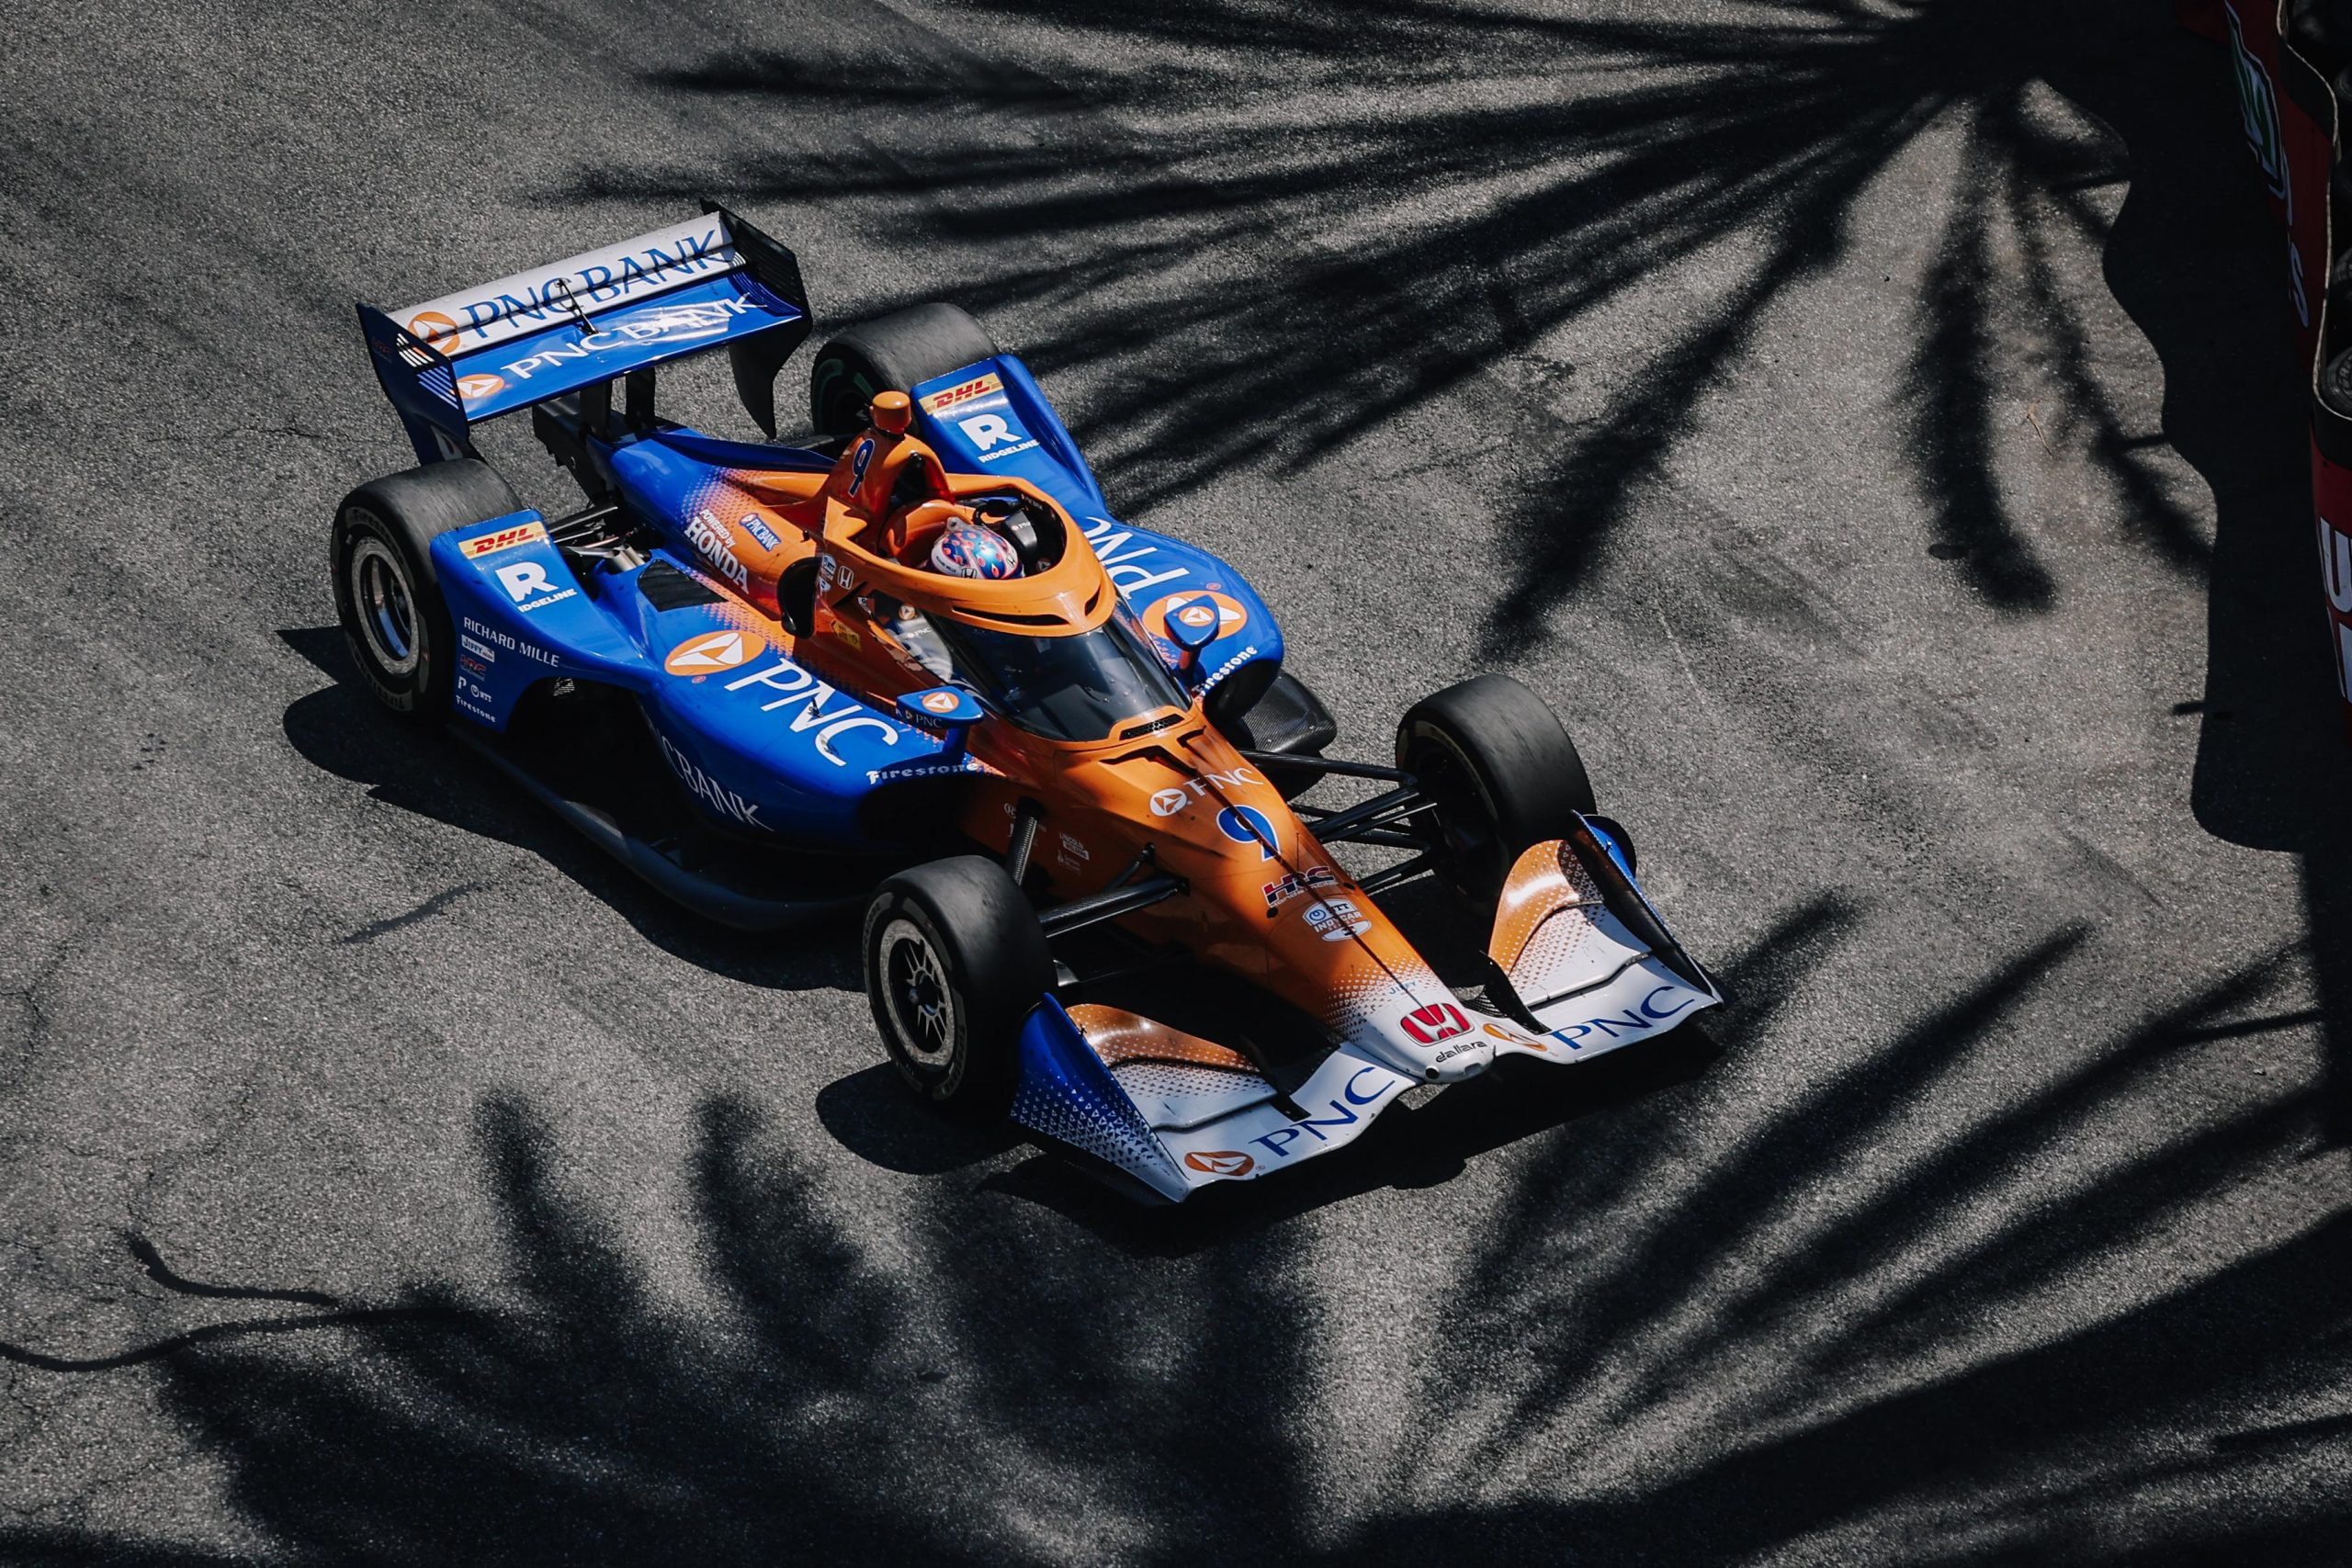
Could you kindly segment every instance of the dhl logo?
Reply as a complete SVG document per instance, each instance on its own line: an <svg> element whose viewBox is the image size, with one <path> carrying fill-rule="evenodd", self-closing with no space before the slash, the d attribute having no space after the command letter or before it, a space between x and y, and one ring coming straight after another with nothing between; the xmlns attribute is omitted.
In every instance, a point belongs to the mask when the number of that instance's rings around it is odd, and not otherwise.
<svg viewBox="0 0 2352 1568"><path fill-rule="evenodd" d="M467 558L476 558L547 537L545 527L538 521L499 530L459 542L460 552Z"/></svg>
<svg viewBox="0 0 2352 1568"><path fill-rule="evenodd" d="M928 412L935 414L988 394L1002 391L1002 385L999 376L991 372L962 384L925 397L922 400L923 409Z"/></svg>

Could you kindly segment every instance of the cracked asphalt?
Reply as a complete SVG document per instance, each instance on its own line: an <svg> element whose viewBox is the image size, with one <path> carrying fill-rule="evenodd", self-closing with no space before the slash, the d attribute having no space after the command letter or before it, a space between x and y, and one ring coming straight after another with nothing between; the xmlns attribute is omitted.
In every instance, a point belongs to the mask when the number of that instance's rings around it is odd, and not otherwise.
<svg viewBox="0 0 2352 1568"><path fill-rule="evenodd" d="M1389 0L1347 8L1077 3L324 5L70 2L11 13L0 61L0 1559L16 1562L1239 1561L2341 1562L2352 1533L2352 781L2320 630L2284 276L2221 54L2150 3ZM1401 1108L1343 1155L1173 1213L1134 1213L1025 1144L934 1125L887 1081L845 940L746 940L674 912L453 745L394 733L354 690L324 575L324 526L343 492L407 457L365 364L350 301L398 305L651 227L713 195L797 249L823 331L920 299L960 299L1038 370L1124 515L1220 550L1261 587L1351 754L1377 759L1412 697L1481 669L1512 672L1566 715L1667 917L1738 996L1706 1029L1565 1070L1534 1066ZM721 372L664 381L682 415L741 434ZM521 428L487 441L533 502L563 496ZM1484 917L1408 892L1399 916L1457 944Z"/></svg>

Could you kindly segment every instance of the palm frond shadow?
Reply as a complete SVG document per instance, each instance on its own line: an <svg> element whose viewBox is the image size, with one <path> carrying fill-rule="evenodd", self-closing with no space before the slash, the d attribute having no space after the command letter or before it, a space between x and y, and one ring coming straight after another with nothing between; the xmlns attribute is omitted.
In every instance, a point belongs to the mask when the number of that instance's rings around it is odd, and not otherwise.
<svg viewBox="0 0 2352 1568"><path fill-rule="evenodd" d="M1475 1097L1449 1093L1411 1119L1493 1191L1457 1272L1398 1333L1413 1360L1391 1432L1328 1427L1333 1382L1356 1362L1313 1281L1319 1209L1375 1185L1409 1141L1376 1133L1344 1156L1266 1186L1264 1216L1103 1217L1042 1196L1040 1174L920 1183L921 1211L849 1216L754 1106L715 1099L683 1159L684 1247L628 1240L523 1100L481 1108L489 1201L507 1218L513 1288L494 1296L421 1285L385 1320L190 1341L137 1363L283 1562L1539 1560L1719 1562L1840 1556L1919 1562L2337 1562L2352 1519L2338 1474L2352 1382L2352 1250L2342 1213L2212 1241L2212 1213L2244 1214L2243 1187L2325 1134L2343 1103L2343 848L2271 783L2282 753L2261 739L2308 716L2267 681L2284 589L2216 597L2211 714L2198 778L2199 818L2308 859L2312 935L2234 967L2186 1001L2049 1052L2070 968L2102 940L2072 928L2012 933L1935 1004L1865 1038L1821 1040L1807 988L1836 972L1863 909L1833 897L1798 903L1727 969L1753 999L1717 1028L1720 1060L1645 1081L1634 1052L1512 1108L1521 1143L1472 1127ZM1543 428L1553 457L1495 499L1513 528L1496 627L1521 630L1594 568L1636 492L1688 428L1693 403L1794 282L1835 263L1844 224L1873 174L1933 125L1962 126L1962 187L1920 296L1906 404L1940 545L1997 610L2040 614L2064 585L1996 486L1964 471L1991 439L1988 294L2039 299L2031 344L2066 392L2053 429L2096 454L2168 568L2201 570L2203 547L2096 379L2046 259L2055 235L2097 225L2079 193L2107 176L2103 146L2044 89L2119 126L2134 148L2166 110L2115 84L2096 28L2016 5L1795 4L1788 26L1626 26L1396 1L1259 42L1262 14L1226 5L1182 12L1117 0L1023 9L1182 54L1170 90L1203 96L1148 136L1104 131L1097 107L1136 85L1049 72L1019 92L1025 138L984 145L1006 123L951 73L899 79L741 61L672 76L669 88L855 114L870 97L879 138L812 166L745 159L734 189L757 197L899 202L902 226L983 310L1068 310L1021 344L1047 370L1091 381L1079 410L1130 508L1188 494L1235 462L1285 461L1410 413L1498 360L1573 386L1559 334L1674 264L1738 243L1754 257L1747 284L1695 313L1639 378ZM1400 48L1328 134L1230 148L1222 91L1248 99L1275 72L1315 77L1318 27L1365 28ZM2280 997L2299 963L2322 968L2338 1048L2333 1085L2190 1078L2211 1043L2306 1016ZM0 1526L0 1555L31 1562L228 1560L117 1535ZM1491 115L1415 115L1419 59L1490 73ZM1496 181L1461 217L1384 231L1381 195ZM2226 501L2218 576L2286 580L2272 542ZM1510 102L1514 86L1566 69L1599 83L1569 101ZM603 171L581 191L671 197L668 172ZM985 238L941 194L989 182ZM1749 1070L1764 1052L1815 1052L1810 1079ZM1417 1236L1351 1276L1424 1266Z"/></svg>
<svg viewBox="0 0 2352 1568"><path fill-rule="evenodd" d="M625 1241L526 1101L495 1099L480 1112L483 1169L513 1247L512 1288L489 1299L428 1286L338 1330L182 1344L156 1361L165 1404L227 1476L235 1506L286 1562L738 1562L816 1553L837 1561L1397 1561L1516 1549L1610 1561L1735 1562L1844 1539L1908 1561L2148 1560L2260 1551L2271 1561L2323 1560L2352 1517L2341 1495L2265 1485L2340 1434L2342 1413L2312 1399L2352 1376L2352 1217L2340 1215L2217 1260L2148 1253L2154 1221L2226 1193L2284 1139L2314 1134L2316 1093L2288 1083L2200 1127L2141 1115L2188 1051L2264 1026L2285 964L2254 963L1996 1109L1950 1092L1954 1078L2009 1062L2078 959L2081 933L2060 930L1991 964L1935 1012L1860 1048L1814 1092L1777 1106L1749 1104L1737 1087L1741 1055L1788 1037L1769 1005L1730 1023L1725 1071L1543 1134L1505 1170L1495 1222L1419 1336L1386 1479L1352 1495L1324 1480L1322 1384L1349 1336L1316 1306L1314 1255L1299 1224L1225 1225L1213 1247L1105 1249L1047 1208L946 1186L889 1249L875 1247L751 1105L709 1100L684 1161L692 1242L650 1255ZM1774 997L1802 990L1860 917L1832 900L1792 909L1739 965ZM0 1529L0 1547L21 1561L173 1561L157 1546Z"/></svg>
<svg viewBox="0 0 2352 1568"><path fill-rule="evenodd" d="M658 77L663 86L848 119L855 132L787 159L747 150L725 170L729 188L751 203L849 205L877 219L928 271L904 295L845 302L858 315L937 292L1020 321L1032 363L1083 384L1073 407L1123 509L1144 509L1186 497L1239 465L1285 468L1398 422L1432 398L1502 369L1513 406L1490 411L1521 460L1465 479L1501 517L1490 644L1543 636L1545 610L1587 576L1634 504L1792 288L1840 260L1856 211L1885 173L1939 125L1962 127L1948 218L1916 304L1917 331L1906 377L1909 463L1938 547L1998 610L2047 611L2061 592L1991 463L1991 427L2017 422L1994 390L2002 356L2031 360L2048 389L2055 436L2080 442L2165 562L2198 573L2206 547L2089 364L2090 329L2058 282L2053 250L2095 218L2083 193L2116 178L2113 143L2085 115L2135 116L2102 17L2016 1L1872 6L1796 0L1727 21L1643 24L1501 14L1453 5L1385 4L1334 23L1229 3L1180 17L1130 6L1008 5L1038 66L1004 85L940 40L857 70L727 58ZM1692 306L1613 391L1582 393L1560 347L1577 327L1687 265L1733 253L1749 260L1711 301ZM677 169L586 170L575 197L653 198L679 187ZM1471 103L1427 90L1436 73L1480 83ZM2027 339L2006 351L1991 326L1997 315Z"/></svg>

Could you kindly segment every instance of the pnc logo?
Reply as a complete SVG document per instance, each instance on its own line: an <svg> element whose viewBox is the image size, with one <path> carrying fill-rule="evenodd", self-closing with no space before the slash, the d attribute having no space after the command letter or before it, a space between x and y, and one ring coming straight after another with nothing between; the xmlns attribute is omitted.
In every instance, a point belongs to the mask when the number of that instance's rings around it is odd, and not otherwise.
<svg viewBox="0 0 2352 1568"><path fill-rule="evenodd" d="M955 712L960 705L958 698L955 694L944 692L934 692L924 696L922 700L922 705L927 711L936 714L949 714Z"/></svg>
<svg viewBox="0 0 2352 1568"><path fill-rule="evenodd" d="M1195 1151L1185 1154L1184 1164L1194 1170L1212 1175L1237 1177L1245 1175L1254 1168L1254 1157L1245 1153L1237 1151Z"/></svg>
<svg viewBox="0 0 2352 1568"><path fill-rule="evenodd" d="M1452 1003L1437 1003L1422 1007L1406 1014L1399 1021L1406 1032L1418 1042L1426 1045L1469 1032L1470 1026L1460 1008Z"/></svg>
<svg viewBox="0 0 2352 1568"><path fill-rule="evenodd" d="M1153 814L1161 817L1172 816L1184 809L1191 801L1207 795L1212 787L1228 789L1264 783L1263 778L1245 764L1227 773L1214 773L1187 780L1181 785L1158 790L1150 798ZM1266 824L1263 815L1253 813L1261 825ZM1243 841L1254 841L1243 834L1235 834ZM1267 826L1266 839L1272 840L1272 829Z"/></svg>
<svg viewBox="0 0 2352 1568"><path fill-rule="evenodd" d="M502 390L506 383L503 378L493 374L483 373L465 376L458 378L457 387L462 400L478 400L488 398Z"/></svg>
<svg viewBox="0 0 2352 1568"><path fill-rule="evenodd" d="M506 528L462 541L458 545L461 555L470 560L547 537L545 528L540 523L534 522Z"/></svg>
<svg viewBox="0 0 2352 1568"><path fill-rule="evenodd" d="M766 643L758 636L735 630L723 630L692 638L675 647L665 659L664 669L673 675L697 676L736 668L766 652Z"/></svg>
<svg viewBox="0 0 2352 1568"><path fill-rule="evenodd" d="M461 329L452 318L438 311L424 311L413 318L408 324L408 331L423 339L429 346L446 356L453 356L460 352Z"/></svg>

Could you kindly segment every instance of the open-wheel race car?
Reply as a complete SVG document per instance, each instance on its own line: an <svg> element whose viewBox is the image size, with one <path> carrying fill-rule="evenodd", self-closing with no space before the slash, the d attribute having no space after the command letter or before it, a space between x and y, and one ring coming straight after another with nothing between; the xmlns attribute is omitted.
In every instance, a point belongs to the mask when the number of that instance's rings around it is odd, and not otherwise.
<svg viewBox="0 0 2352 1568"><path fill-rule="evenodd" d="M1205 1184L1251 1179L1344 1145L1409 1088L1473 1077L1509 1053L1574 1061L1668 1032L1721 998L1648 904L1624 829L1598 816L1582 761L1557 717L1526 687L1490 673L1421 698L1401 716L1392 765L1326 758L1336 726L1291 674L1272 615L1237 570L1197 547L1114 520L1089 467L1024 367L954 306L924 304L839 333L813 359L811 446L775 443L775 381L811 324L793 254L735 215L707 203L700 219L393 313L359 307L372 361L421 463L354 490L332 525L333 590L354 659L386 709L454 732L638 874L687 907L739 929L800 930L862 908L865 983L888 1055L919 1095L958 1114L1015 1118L1137 1195L1179 1201ZM1426 874L1495 905L1484 985L1457 995L1396 929L1374 896ZM1174 962L1259 999L1283 1039L1162 1021L1102 999L1119 976ZM763 443L717 439L655 413L655 366L721 348ZM559 517L526 508L470 439L479 423L526 409L538 439L580 483L585 505ZM1366 782L1368 799L1325 808L1297 799L1333 775ZM1393 863L1355 875L1331 852L1350 843L1389 849Z"/></svg>

